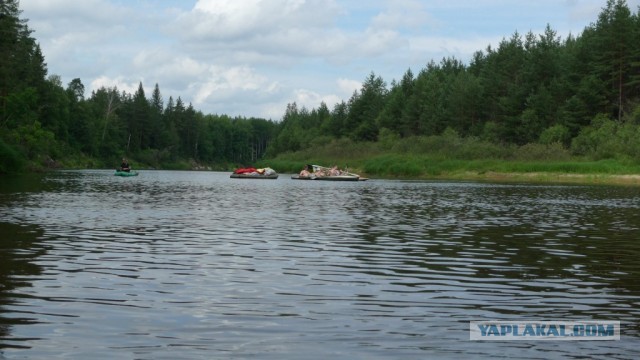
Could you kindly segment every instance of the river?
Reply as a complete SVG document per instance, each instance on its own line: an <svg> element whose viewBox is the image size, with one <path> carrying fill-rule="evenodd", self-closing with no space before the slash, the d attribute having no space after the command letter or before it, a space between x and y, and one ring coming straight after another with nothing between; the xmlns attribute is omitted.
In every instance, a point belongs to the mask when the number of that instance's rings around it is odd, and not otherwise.
<svg viewBox="0 0 640 360"><path fill-rule="evenodd" d="M299 181L282 174L278 180L229 179L229 172L141 171L138 177L121 178L105 170L85 170L0 178L0 358L93 359L419 359L504 358L559 359L576 357L634 359L640 356L640 196L637 187L561 185L501 184L466 182L371 180L364 182ZM470 321L621 321L620 341L548 341L532 339L513 341L470 341Z"/></svg>

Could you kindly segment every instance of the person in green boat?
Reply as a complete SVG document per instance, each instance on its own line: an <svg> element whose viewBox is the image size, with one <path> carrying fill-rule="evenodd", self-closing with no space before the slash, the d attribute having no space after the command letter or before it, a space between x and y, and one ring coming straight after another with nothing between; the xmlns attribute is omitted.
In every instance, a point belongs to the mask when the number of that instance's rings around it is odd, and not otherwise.
<svg viewBox="0 0 640 360"><path fill-rule="evenodd" d="M119 171L130 172L131 169L129 164L126 158L122 158L122 162L120 166Z"/></svg>

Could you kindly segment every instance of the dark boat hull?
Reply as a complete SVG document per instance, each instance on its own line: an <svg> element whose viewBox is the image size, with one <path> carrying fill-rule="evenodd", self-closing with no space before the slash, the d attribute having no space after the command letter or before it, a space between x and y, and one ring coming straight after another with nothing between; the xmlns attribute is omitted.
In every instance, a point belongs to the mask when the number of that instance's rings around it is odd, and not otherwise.
<svg viewBox="0 0 640 360"><path fill-rule="evenodd" d="M230 178L243 179L276 179L278 178L278 174L268 175L257 175L237 174L232 174L231 173Z"/></svg>
<svg viewBox="0 0 640 360"><path fill-rule="evenodd" d="M358 181L367 180L358 176L326 176L318 177L312 176L308 177L296 175L294 175L290 178L297 180L310 180L333 181Z"/></svg>
<svg viewBox="0 0 640 360"><path fill-rule="evenodd" d="M128 171L130 172L122 171L117 171L117 169L114 175L117 176L127 177L134 176L138 176L138 172L136 171Z"/></svg>

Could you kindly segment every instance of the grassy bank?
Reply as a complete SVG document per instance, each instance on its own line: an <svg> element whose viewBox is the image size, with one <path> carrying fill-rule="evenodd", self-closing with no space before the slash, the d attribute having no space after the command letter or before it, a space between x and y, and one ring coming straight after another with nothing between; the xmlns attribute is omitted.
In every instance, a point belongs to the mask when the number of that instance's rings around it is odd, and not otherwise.
<svg viewBox="0 0 640 360"><path fill-rule="evenodd" d="M120 164L121 158L120 156L107 160L97 158L89 156L76 152L70 152L60 159L54 160L49 157L40 157L26 161L23 160L24 163L17 173L24 172L44 172L59 169L68 169L72 170L85 169L116 169ZM193 170L216 171L229 171L239 166L228 162L221 162L213 164L202 163L192 159L168 159L158 160L150 157L144 154L130 155L126 156L132 168L139 170Z"/></svg>
<svg viewBox="0 0 640 360"><path fill-rule="evenodd" d="M319 157L308 160L286 160L276 159L262 162L264 166L270 166L280 172L289 173L297 173L308 163L323 165L330 165L335 164L342 168L347 167L351 172L355 172L367 177L389 179L416 179L465 180L507 182L575 183L588 184L617 184L640 185L640 166L624 164L614 160L598 161L529 162L486 160L451 160L435 159L424 156L388 155L354 161L333 161Z"/></svg>
<svg viewBox="0 0 640 360"><path fill-rule="evenodd" d="M520 147L512 146L507 147L475 141L471 142L453 138L438 137L429 139L415 139L411 143L395 142L391 145L378 143L354 143L347 140L343 140L292 153L281 154L274 159L260 161L259 166L269 166L280 172L298 173L306 163L327 166L335 165L371 178L402 179L438 179L517 182L605 184L617 184L640 185L640 162L629 159L607 159L595 160L573 156L559 144L547 145L531 144Z"/></svg>
<svg viewBox="0 0 640 360"><path fill-rule="evenodd" d="M227 163L205 164L189 159L159 159L144 153L129 157L130 164L137 169L198 170L230 171L242 166L270 167L281 173L297 173L307 164L330 166L336 165L341 168L374 179L418 179L463 180L502 182L524 182L640 185L640 160L628 156L590 157L583 155L579 156L560 144L529 144L522 146L496 144L472 138L462 138L450 133L439 136L397 139L382 139L377 142L353 142L347 139L334 140L295 152L282 153L275 157L261 160L253 164L239 164ZM31 160L25 167L29 172L57 169L115 168L119 163L119 158L106 162L76 153L70 153L60 161L54 161L49 158Z"/></svg>

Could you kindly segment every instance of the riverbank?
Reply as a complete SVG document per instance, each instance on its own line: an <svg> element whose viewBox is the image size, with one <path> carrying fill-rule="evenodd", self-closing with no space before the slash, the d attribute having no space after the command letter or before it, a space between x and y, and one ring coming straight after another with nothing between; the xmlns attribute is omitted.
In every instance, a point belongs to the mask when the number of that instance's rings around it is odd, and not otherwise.
<svg viewBox="0 0 640 360"><path fill-rule="evenodd" d="M418 155L402 154L376 154L348 151L339 155L316 153L312 157L308 152L291 154L270 159L264 159L250 165L258 167L270 167L281 173L297 173L307 164L316 164L326 166L335 166L372 179L435 180L474 181L512 183L569 184L640 186L640 164L632 161L623 161L612 159L589 161L584 159L535 161L527 160L475 159L468 160L444 158L427 154ZM240 166L233 164L205 164L190 160L177 161L154 166L132 159L136 169L219 171L231 171ZM39 172L64 169L108 168L104 164L90 158L84 158L60 163L51 161L37 168L31 168L29 172Z"/></svg>
<svg viewBox="0 0 640 360"><path fill-rule="evenodd" d="M484 173L464 172L466 173L446 174L433 177L427 177L427 179L452 180L461 180L480 181L510 183L529 183L552 184L572 184L595 185L615 185L640 186L640 174L622 174L618 175L612 174L580 174L558 173L541 172L527 173L511 173L489 172Z"/></svg>
<svg viewBox="0 0 640 360"><path fill-rule="evenodd" d="M316 164L326 166L336 165L339 167L372 179L442 180L530 183L567 184L598 184L640 186L640 166L632 162L613 160L588 161L584 160L562 161L538 161L482 159L468 160L433 158L427 155L417 156L391 154L357 159L330 159L318 157L308 159L280 158L260 161L260 166L270 166L280 172L296 173L307 164Z"/></svg>
<svg viewBox="0 0 640 360"><path fill-rule="evenodd" d="M609 185L640 186L640 174L590 174L547 172L519 172L473 171L455 171L436 174L402 175L390 173L380 174L367 172L358 167L351 167L347 170L371 179L408 180L431 180L454 181L470 181L504 183L570 184L583 185ZM193 168L185 167L174 168L170 167L162 169L163 170L221 171L230 171L234 169L213 168L209 166L199 165ZM302 168L304 164L293 168L285 167L278 167L279 162L266 160L262 162L269 165L256 165L274 167L281 173L297 173L297 168ZM69 168L55 167L47 170L41 169L35 172L44 172L54 170L73 170L84 169L73 167ZM146 167L138 167L138 170L162 170Z"/></svg>
<svg viewBox="0 0 640 360"><path fill-rule="evenodd" d="M295 152L281 153L271 159L262 161L259 166L270 166L280 172L298 172L307 164L316 164L326 166L337 166L370 178L441 180L461 180L503 182L601 184L640 185L640 157L633 152L597 151L588 152L556 142L547 144L531 143L523 145L503 144L472 137L459 137L456 133L446 131L442 135L404 138L381 138L376 142L355 142L345 138L311 145Z"/></svg>

